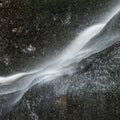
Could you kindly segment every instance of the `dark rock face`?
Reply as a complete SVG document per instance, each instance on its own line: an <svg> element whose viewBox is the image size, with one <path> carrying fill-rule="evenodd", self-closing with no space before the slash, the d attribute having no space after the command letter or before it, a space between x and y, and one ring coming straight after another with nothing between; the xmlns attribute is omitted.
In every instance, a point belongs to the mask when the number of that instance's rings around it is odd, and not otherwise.
<svg viewBox="0 0 120 120"><path fill-rule="evenodd" d="M75 31L82 30L85 26L89 26L91 24L96 22L95 19L98 15L97 14L102 11L100 10L106 11L106 7L104 2L101 2L101 0L61 0L62 1L56 0L51 1L45 0L32 0L28 1L22 0L1 0L0 3L0 42L0 73L1 75L6 74L16 73L18 71L24 70L29 68L32 69L34 65L35 66L36 66L36 62L41 62L47 59L49 59L54 55L58 54L69 42L69 41L73 39L77 32ZM106 1L105 0L106 4L111 2L112 0L110 1Z"/></svg>
<svg viewBox="0 0 120 120"><path fill-rule="evenodd" d="M120 86L119 82L120 78L120 42L115 43L115 44L99 53L93 55L89 57L77 64L78 68L76 73L72 76L64 76L49 83L41 85L36 85L29 90L24 96L21 101L11 108L4 108L4 104L10 103L9 99L9 95L3 96L3 98L0 98L0 104L3 108L3 111L0 111L0 120L120 120ZM54 49L59 48L62 44L66 44L67 39L71 38L74 34L71 33L82 23L76 22L80 19L78 12L80 12L82 8L78 10L76 3L82 6L84 2L78 2L77 0L73 2L62 2L58 4L56 8L54 8L56 5L56 1L53 5L51 2L46 6L45 2L41 1L41 3L31 0L31 2L22 0L20 1L12 0L7 2L6 0L1 2L2 3L1 12L2 18L0 27L2 27L0 39L3 41L0 43L1 49L0 55L2 59L0 64L1 74L6 74L11 69L10 74L17 69L11 68L11 67L15 61L24 62L23 67L26 63L28 59L34 58L35 60L37 56L41 56L44 48L47 52L52 46ZM107 34L112 31L112 32L116 31L119 32L119 14L116 18L111 20L106 27L103 32L94 38L96 41L96 38L102 39ZM8 62L10 60L5 56L9 56L14 60L6 67L3 62ZM66 15L71 16L70 23L67 21ZM93 6L93 4L88 0L86 4ZM35 7L40 4L43 5L39 8ZM6 100L4 103L1 103L1 99ZM97 4L102 2L98 0ZM37 12L41 10L41 14ZM53 40L51 44L49 40ZM69 6L72 6L70 11ZM64 40L62 41L63 36L64 34ZM56 52L54 50L49 52ZM6 10L9 9L10 13ZM6 70L1 70L5 67L5 69ZM63 3L66 3L64 7ZM19 65L16 62L15 65ZM22 56L24 58L19 58ZM56 45L59 43L59 46ZM15 11L15 15L13 14ZM19 8L15 7L18 6Z"/></svg>
<svg viewBox="0 0 120 120"><path fill-rule="evenodd" d="M90 66L82 73L81 72L80 67L78 72L73 75L72 78L66 77L64 81L60 80L56 81L56 83L51 83L45 84L41 86L39 85L35 86L25 94L25 95L18 105L10 112L7 115L3 116L2 120L22 120L20 119L27 120L25 119L34 120L68 120L66 119L75 120L81 120L79 119L85 120L89 120L87 119L94 120L98 119L101 120L109 120L118 119L120 114L120 105L119 103L120 99L119 95L120 93L119 89L120 69L120 43L118 42L111 47L103 51L88 58L83 62L82 61L82 65L86 66ZM68 86L67 85L68 82L69 86L64 92L60 93L60 92L56 94L56 86L60 86L61 86L62 82L64 86ZM59 92L60 91L61 87L57 87ZM66 84L65 83L64 85L65 81L67 81ZM81 65L81 63L78 64Z"/></svg>

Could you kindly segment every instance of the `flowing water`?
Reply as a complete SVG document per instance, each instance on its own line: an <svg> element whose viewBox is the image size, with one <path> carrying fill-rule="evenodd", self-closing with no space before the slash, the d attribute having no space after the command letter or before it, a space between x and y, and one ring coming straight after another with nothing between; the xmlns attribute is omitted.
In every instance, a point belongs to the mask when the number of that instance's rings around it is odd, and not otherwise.
<svg viewBox="0 0 120 120"><path fill-rule="evenodd" d="M27 90L28 90L34 85L38 83L48 82L57 78L64 75L69 75L71 76L76 70L74 64L79 62L85 58L92 55L93 54L103 50L106 48L107 48L113 44L114 43L118 41L118 39L115 41L114 39L120 36L118 35L116 35L109 38L107 35L106 38L104 41L100 40L102 39L91 42L95 37L97 35L102 31L107 24L120 10L120 5L118 5L118 6L114 8L107 14L105 18L102 22L91 26L87 28L78 35L68 46L68 47L63 50L62 53L52 60L45 64L44 65L42 68L28 72L24 73L20 73L5 77L0 77L0 94L1 96L4 95L18 92L15 96L11 98L11 100L13 104L20 100L21 98ZM91 44L89 46L89 43L93 43Z"/></svg>

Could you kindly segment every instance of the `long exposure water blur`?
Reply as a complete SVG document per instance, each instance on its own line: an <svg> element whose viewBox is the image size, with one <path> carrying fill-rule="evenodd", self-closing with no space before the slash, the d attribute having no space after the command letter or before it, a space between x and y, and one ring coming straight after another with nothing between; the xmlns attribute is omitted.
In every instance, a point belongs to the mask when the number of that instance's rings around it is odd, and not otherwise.
<svg viewBox="0 0 120 120"><path fill-rule="evenodd" d="M1 15L0 20L0 41L1 39L0 48L0 118L3 120L27 120L68 120L108 120L119 119L119 98L120 62L120 30L119 26L120 22L120 4L119 0L113 1L112 0L108 1L77 0L73 1L69 0L59 2L56 0L52 1L36 0L26 1L6 0L0 2Z"/></svg>

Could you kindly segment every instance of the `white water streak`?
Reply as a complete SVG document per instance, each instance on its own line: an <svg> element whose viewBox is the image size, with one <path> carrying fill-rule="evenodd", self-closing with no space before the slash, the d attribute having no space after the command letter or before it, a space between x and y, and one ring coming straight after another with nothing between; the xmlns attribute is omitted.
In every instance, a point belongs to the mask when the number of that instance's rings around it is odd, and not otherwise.
<svg viewBox="0 0 120 120"><path fill-rule="evenodd" d="M45 82L56 79L58 77L62 76L66 74L73 75L71 74L75 72L75 68L72 64L76 62L80 62L83 58L87 57L98 51L91 51L91 48L84 50L83 49L86 44L87 43L102 30L105 26L120 10L120 5L114 9L107 15L105 20L104 23L100 23L89 27L79 34L64 51L53 61L46 65L42 68L39 70L34 71L25 73L20 73L6 77L0 77L0 94L2 95L15 92L18 91L22 91L22 94L24 94L29 88L37 83L44 82ZM103 50L103 49L104 48L100 49ZM107 45L106 47L108 47Z"/></svg>

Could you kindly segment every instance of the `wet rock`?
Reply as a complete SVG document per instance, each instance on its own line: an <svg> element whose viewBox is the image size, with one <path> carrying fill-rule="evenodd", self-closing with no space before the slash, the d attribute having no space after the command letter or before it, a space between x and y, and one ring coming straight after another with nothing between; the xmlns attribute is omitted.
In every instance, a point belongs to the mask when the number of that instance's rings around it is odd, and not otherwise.
<svg viewBox="0 0 120 120"><path fill-rule="evenodd" d="M0 108L2 108L0 112L0 119L3 120L118 120L120 117L120 86L119 82L120 78L120 42L118 42L106 49L85 59L79 63L77 63L77 72L72 76L63 76L57 79L52 82L41 85L38 84L31 88L17 104L13 105L13 108L9 109L9 107L3 107L13 101L9 99L9 95L0 97ZM76 6L75 1L73 1L68 4L59 3L58 7L54 8L55 5L50 2L50 4L40 3L35 3L34 0L30 2L26 1L5 0L0 3L0 9L4 8L1 19L2 25L2 29L4 25L4 29L2 31L2 43L0 43L1 49L0 55L9 56L9 59L13 61L9 67L8 71L1 70L6 66L0 63L1 74L6 73L10 70L13 63L18 67L14 62L17 61L27 63L29 58L30 60L32 57L36 59L36 56L45 53L49 51L49 47L55 47L55 49L63 44L67 41L66 36L70 34L71 28L74 32L75 28L81 24L78 22L82 16L78 17L82 11L86 10L86 7L82 10ZM110 22L104 32L97 36L101 41L105 34L111 33L105 31L111 31L109 26L111 22ZM41 4L45 7L43 9L42 5L38 10L35 6ZM84 2L89 5L94 5L89 1L88 3ZM51 22L56 21L54 26ZM20 57L23 57L24 59L20 61ZM10 10L10 13L6 12L6 10ZM49 40L53 40L51 45ZM80 1L78 5L82 5ZM72 7L70 11L69 5ZM12 17L15 12L14 19ZM89 13L85 15L89 17ZM115 23L115 29L117 24L119 23ZM35 53L31 53L32 49ZM42 11L41 14L37 11ZM17 10L16 5L19 6ZM11 70L10 73L14 71L15 70ZM34 4L34 7L30 4ZM113 24L112 28L114 28L114 24ZM4 63L6 59L4 57ZM116 29L118 32L119 28ZM58 35L59 31L61 33ZM59 38L61 40L59 43ZM59 6L62 5L62 8Z"/></svg>
<svg viewBox="0 0 120 120"><path fill-rule="evenodd" d="M34 86L31 90L28 91L20 102L11 112L4 116L4 120L17 120L21 119L25 120L27 119L31 120L35 119L42 120L68 120L66 119L73 120L80 120L78 119L86 120L90 119L93 120L100 119L98 120L103 120L110 119L108 120L118 119L120 114L119 107L120 109L119 104L120 99L119 95L120 93L119 89L120 67L120 56L119 58L120 52L120 41L109 48L88 58L84 60L84 63L88 63L85 65L87 65L91 64L91 58L93 62L91 66L84 72L81 73L81 72L80 68L72 77L66 76L65 79L57 80L56 81L56 82L45 84L41 86L41 85ZM62 88L58 87L62 85L58 83L63 83L62 90L67 84L68 83L69 85L68 87L62 94L60 89ZM56 89L60 92L56 94ZM82 62L78 64L81 65ZM64 82L67 81L66 83Z"/></svg>
<svg viewBox="0 0 120 120"><path fill-rule="evenodd" d="M3 56L8 56L11 58L10 62L6 64L3 59L1 60L0 61L0 73L1 75L5 74L6 75L18 72L23 70L24 71L28 69L33 69L33 65L37 67L36 63L40 63L45 60L48 59L52 58L52 56L55 56L60 53L61 50L75 37L78 32L83 30L85 27L90 25L91 24L95 23L95 18L97 18L98 14L101 10L106 11L106 6L100 1L102 0L73 0L75 1L67 0L62 0L60 1L56 0L52 1L40 0L33 0L29 1L21 0L1 0L0 3L0 30L1 28L0 35L0 58L5 57ZM30 45L34 47L34 48L33 52L29 52L29 50L27 49ZM112 2L110 1L106 1L106 4Z"/></svg>

